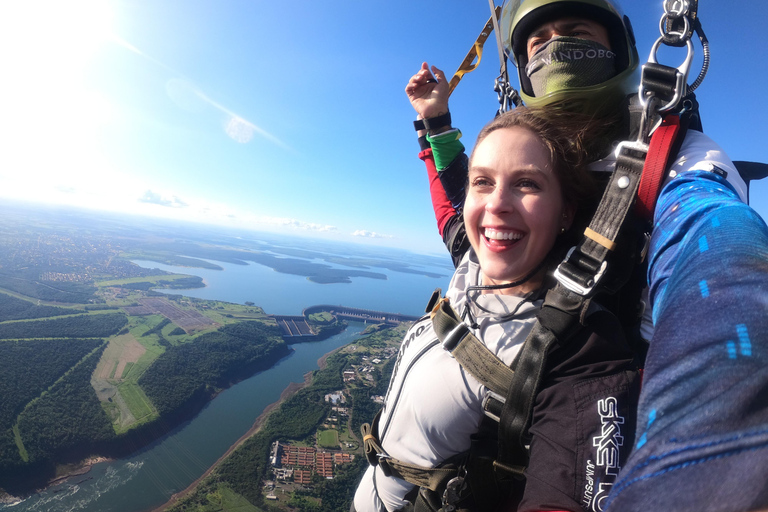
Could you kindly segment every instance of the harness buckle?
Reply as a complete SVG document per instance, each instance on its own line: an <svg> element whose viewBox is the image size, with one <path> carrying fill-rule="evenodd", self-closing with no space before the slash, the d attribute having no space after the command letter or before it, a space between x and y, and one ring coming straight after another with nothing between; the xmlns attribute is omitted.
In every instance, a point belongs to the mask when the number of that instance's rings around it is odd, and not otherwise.
<svg viewBox="0 0 768 512"><path fill-rule="evenodd" d="M391 467L388 461L393 458L387 454L383 453L376 453L378 460L376 465L380 468L383 474L387 477L392 476L393 472Z"/></svg>
<svg viewBox="0 0 768 512"><path fill-rule="evenodd" d="M590 294L598 283L602 278L607 268L607 261L602 262L596 274L588 280L586 286L577 282L572 278L563 272L563 266L572 264L569 262L571 256L576 249L575 245L569 251L564 259L554 272L554 276L557 281L567 289L581 296L585 297Z"/></svg>
<svg viewBox="0 0 768 512"><path fill-rule="evenodd" d="M688 93L687 79L693 59L694 53L693 42L688 38L685 42L687 53L685 58L682 64L676 68L676 72L674 78L674 84L666 84L673 87L673 94L664 105L658 108L658 112L663 113L671 110L677 107L681 100ZM648 65L642 66L641 79L639 94L641 101L645 102L647 97L648 83L646 75L649 69ZM658 64L656 56L661 44L664 40L663 36L657 40L653 46L648 60L648 64L654 65ZM687 24L687 18L684 18Z"/></svg>
<svg viewBox="0 0 768 512"><path fill-rule="evenodd" d="M466 488L465 477L460 475L448 481L442 497L442 510L445 512L452 512L456 510L456 505L460 499L461 492Z"/></svg>
<svg viewBox="0 0 768 512"><path fill-rule="evenodd" d="M500 422L501 411L506 401L505 397L495 392L488 390L482 401L482 408L485 415L496 422Z"/></svg>
<svg viewBox="0 0 768 512"><path fill-rule="evenodd" d="M450 353L455 349L458 344L466 335L469 331L469 329L463 322L459 322L448 334L442 342L442 347Z"/></svg>

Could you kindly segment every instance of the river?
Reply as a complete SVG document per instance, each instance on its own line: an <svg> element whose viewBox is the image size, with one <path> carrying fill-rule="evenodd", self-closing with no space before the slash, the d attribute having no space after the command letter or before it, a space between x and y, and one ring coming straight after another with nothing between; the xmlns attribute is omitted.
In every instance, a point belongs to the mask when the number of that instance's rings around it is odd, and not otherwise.
<svg viewBox="0 0 768 512"><path fill-rule="evenodd" d="M345 331L324 341L291 345L295 351L270 369L257 374L222 392L191 420L128 458L96 464L87 474L71 478L13 505L0 505L0 509L9 512L35 511L44 512L140 512L160 506L199 477L245 433L269 404L276 402L285 388L292 382L303 382L304 373L317 368L317 361L325 354L354 340L364 328L364 324L352 322ZM201 276L206 282L206 288L173 292L196 297L242 303L250 299L271 314L299 314L303 308L320 303L336 304L417 315L422 311L432 289L438 286L447 287L448 277L439 279L381 269L375 269L388 275L387 281L355 277L352 284L320 285L300 277L277 273L258 264L242 266L217 262L225 271L182 268L141 261L140 265Z"/></svg>

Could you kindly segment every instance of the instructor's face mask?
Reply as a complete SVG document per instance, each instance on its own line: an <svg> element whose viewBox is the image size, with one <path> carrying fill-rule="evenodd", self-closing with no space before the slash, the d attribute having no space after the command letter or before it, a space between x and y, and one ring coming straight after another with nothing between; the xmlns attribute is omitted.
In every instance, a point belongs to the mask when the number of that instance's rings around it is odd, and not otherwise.
<svg viewBox="0 0 768 512"><path fill-rule="evenodd" d="M606 81L616 75L615 62L616 54L599 43L593 41L571 37L558 36L551 39L539 48L526 66L525 71L530 80L534 96L538 97L567 88L592 86Z"/></svg>

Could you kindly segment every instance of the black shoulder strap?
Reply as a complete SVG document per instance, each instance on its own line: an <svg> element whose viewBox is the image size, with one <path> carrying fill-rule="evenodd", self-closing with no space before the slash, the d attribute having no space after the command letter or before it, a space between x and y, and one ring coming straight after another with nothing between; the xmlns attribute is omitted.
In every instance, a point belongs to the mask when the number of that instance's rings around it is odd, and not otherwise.
<svg viewBox="0 0 768 512"><path fill-rule="evenodd" d="M558 283L555 287L547 293L544 304L537 317L537 321L525 342L517 359L512 383L506 395L499 423L499 454L497 462L498 469L520 474L528 462L527 441L527 432L536 395L546 366L547 355L554 343L567 341L580 328L581 320L585 317L590 304L590 300L569 290Z"/></svg>

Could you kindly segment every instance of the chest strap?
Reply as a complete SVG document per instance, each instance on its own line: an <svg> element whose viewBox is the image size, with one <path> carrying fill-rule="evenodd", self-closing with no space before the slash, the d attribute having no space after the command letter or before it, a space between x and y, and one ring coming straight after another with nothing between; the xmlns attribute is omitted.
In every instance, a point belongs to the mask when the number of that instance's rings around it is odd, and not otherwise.
<svg viewBox="0 0 768 512"><path fill-rule="evenodd" d="M462 322L455 310L451 307L447 298L441 298L433 307L430 315L436 336L441 342L444 349L450 352L466 371L485 386L493 393L502 397L506 394L513 380L514 371L492 352L472 333L467 325Z"/></svg>
<svg viewBox="0 0 768 512"><path fill-rule="evenodd" d="M524 343L517 357L514 371L487 348L469 329L462 321L446 299L441 299L435 303L431 313L434 331L443 345L466 371L490 390L483 402L483 408L486 415L499 423L499 455L494 465L497 469L520 476L527 465L528 457L526 440L528 420L532 412L534 400L546 365L546 357L552 344L559 340L566 340L578 329L590 306L590 301L559 285L548 293L533 329Z"/></svg>
<svg viewBox="0 0 768 512"><path fill-rule="evenodd" d="M379 467L385 476L398 478L420 487L436 492L441 488L445 488L445 484L459 474L459 468L452 464L446 464L436 468L431 468L404 462L389 456L384 450L378 438L378 426L381 413L381 409L375 417L372 424L363 424L361 430L364 445L365 455L370 465Z"/></svg>

